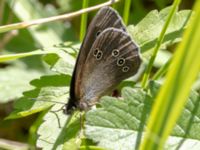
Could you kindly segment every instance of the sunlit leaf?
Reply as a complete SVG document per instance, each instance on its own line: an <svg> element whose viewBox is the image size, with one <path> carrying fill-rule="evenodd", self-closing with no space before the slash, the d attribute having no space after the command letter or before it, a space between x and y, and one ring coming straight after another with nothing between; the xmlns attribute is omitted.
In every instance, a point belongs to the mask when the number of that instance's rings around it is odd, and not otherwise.
<svg viewBox="0 0 200 150"><path fill-rule="evenodd" d="M17 66L8 66L3 69L0 70L0 103L4 103L18 98L22 96L22 93L26 90L32 89L33 87L28 83L33 79L39 77L42 73L38 71L34 70L31 70L27 69L23 66L19 66L15 65Z"/></svg>
<svg viewBox="0 0 200 150"><path fill-rule="evenodd" d="M44 110L55 104L59 105L60 107L64 106L65 103L67 103L68 97L68 93L69 87L68 89L69 81L70 77L63 75L53 75L49 76L45 76L40 78L42 79L37 79L31 82L34 87L36 88L30 91L24 92L24 96L15 102L14 106L15 110L6 118L9 119L18 118L27 116Z"/></svg>
<svg viewBox="0 0 200 150"><path fill-rule="evenodd" d="M150 87L151 92L149 96L140 90L135 90L131 88L123 88L122 93L123 99L119 99L108 97L103 97L100 103L101 107L95 110L89 111L86 116L86 137L90 138L100 146L111 149L133 149L136 145L136 141L141 121L143 116L142 117L143 112L148 118L152 102L159 90L160 84L152 82ZM200 119L199 101L199 94L193 91L186 106L185 107L184 111L179 120L171 135L178 137L171 137L165 147L177 147L183 139L185 139L186 144L182 144L188 147L188 143L196 143L198 146L200 143L198 142L200 135L195 131L200 130ZM188 142L185 138L188 137ZM146 121L142 122L143 125ZM175 141L171 140L174 139ZM190 140L195 139L197 140Z"/></svg>
<svg viewBox="0 0 200 150"><path fill-rule="evenodd" d="M149 50L155 46L156 41L167 18L168 12L169 14L170 7L164 9L159 12L156 10L154 10L147 14L147 16L135 26L132 25L128 26L128 30L133 38L139 45L141 48L141 52L145 52ZM180 41L183 31L186 27L189 19L191 15L191 10L182 10L178 12L177 12L167 30L162 47L164 48L168 42L169 43L171 44L174 42Z"/></svg>

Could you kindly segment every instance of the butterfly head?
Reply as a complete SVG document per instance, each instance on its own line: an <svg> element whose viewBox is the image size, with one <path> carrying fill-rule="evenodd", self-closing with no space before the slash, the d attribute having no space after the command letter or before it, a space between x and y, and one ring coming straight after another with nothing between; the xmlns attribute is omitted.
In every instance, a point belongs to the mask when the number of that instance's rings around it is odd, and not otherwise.
<svg viewBox="0 0 200 150"><path fill-rule="evenodd" d="M95 104L91 103L91 101L82 99L80 100L75 100L77 101L71 100L72 101L76 103L67 103L65 106L64 113L67 114L71 114L76 110L84 111L88 111L91 107L92 106ZM95 99L94 101L96 101ZM70 99L69 100L70 102Z"/></svg>

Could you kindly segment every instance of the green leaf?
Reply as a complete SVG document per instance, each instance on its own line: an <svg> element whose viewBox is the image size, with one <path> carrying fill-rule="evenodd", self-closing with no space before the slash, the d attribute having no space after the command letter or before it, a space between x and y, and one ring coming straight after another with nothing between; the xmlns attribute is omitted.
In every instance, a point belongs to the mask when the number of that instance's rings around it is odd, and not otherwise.
<svg viewBox="0 0 200 150"><path fill-rule="evenodd" d="M32 79L39 77L42 73L40 72L39 71L26 69L23 65L16 65L14 66L8 66L3 69L0 70L0 92L0 103L5 103L12 100L16 99L22 96L22 92L26 90L29 90L33 88L32 86L28 84Z"/></svg>
<svg viewBox="0 0 200 150"><path fill-rule="evenodd" d="M200 97L198 93L192 90L186 104L184 109L181 115L178 120L174 129L171 134L176 136L188 138L200 140L200 134L198 134L195 132L200 130L200 108L199 110L200 102ZM162 85L157 82L150 81L150 92L153 97L156 97L156 95L158 92L161 86Z"/></svg>
<svg viewBox="0 0 200 150"><path fill-rule="evenodd" d="M86 137L93 140L94 142L98 143L98 146L104 147L110 149L121 149L119 148L128 149L133 149L136 145L136 140L138 137L138 132L140 129L141 122L143 126L146 122L143 117L144 113L148 118L152 103L152 102L159 90L160 84L152 81L150 85L150 95L147 94L139 89L135 90L131 88L124 88L122 91L122 98L103 97L100 102L101 107L95 110L89 111L86 115ZM166 149L170 147L171 148L179 146L180 142L185 138L184 148L192 146L187 144L194 143L198 145L200 144L199 140L200 136L196 131L200 130L200 119L199 100L199 96L196 92L192 91L188 100L188 102L178 122L171 135L172 135L166 145L165 144Z"/></svg>
<svg viewBox="0 0 200 150"><path fill-rule="evenodd" d="M108 150L106 149L101 147L95 146L82 146L78 149L83 150L89 150L87 149L92 150Z"/></svg>
<svg viewBox="0 0 200 150"><path fill-rule="evenodd" d="M52 70L58 73L71 75L74 67L75 61L75 55L77 55L77 49L79 48L80 44L68 42L64 43L62 43L48 48L44 48L30 52L23 53L13 54L4 55L0 56L0 62L4 62L17 59L26 57L31 56L38 55L42 55L46 54L43 59L48 64L49 64Z"/></svg>
<svg viewBox="0 0 200 150"><path fill-rule="evenodd" d="M75 62L75 58L74 58L77 54L77 52L80 46L80 44L68 42L57 45L56 45L51 49L55 49L56 51L56 55L54 54L49 54L45 56L44 57L44 61L49 64L52 70L58 73L71 75L74 67Z"/></svg>
<svg viewBox="0 0 200 150"><path fill-rule="evenodd" d="M82 140L81 145L79 149L82 150L89 150L87 149L94 150L104 150L106 149L95 145L97 144L95 143L91 140L84 137L83 139L82 137Z"/></svg>
<svg viewBox="0 0 200 150"><path fill-rule="evenodd" d="M75 113L73 116L69 116L64 114L63 111L59 111L53 112L59 108L54 108L55 106L45 115L44 120L44 121L39 128L38 132L39 138L37 141L37 146L45 150L52 149L60 150L65 149L69 149L68 145L71 148L75 148L80 147L81 140L79 135L80 125L80 117L79 119L80 114L79 113Z"/></svg>
<svg viewBox="0 0 200 150"><path fill-rule="evenodd" d="M142 111L146 102L149 107L149 98L143 91L139 90L134 90L131 88L124 88L122 91L123 99L120 99L108 97L103 97L100 102L102 108L97 109L89 111L86 115L86 137L87 137L98 143L98 145L110 149L132 149L135 145L136 135L136 131L139 130Z"/></svg>
<svg viewBox="0 0 200 150"><path fill-rule="evenodd" d="M80 147L80 140L81 142L80 136L77 136L80 129L80 117L79 119L80 114L76 112L76 115L72 116L66 115L63 113L63 109L68 99L69 95L69 90L68 85L69 87L70 76L64 75L51 75L47 76L43 76L39 79L31 81L31 85L35 87L35 89L30 91L24 92L24 96L22 98L15 102L14 107L15 111L14 111L5 119L13 119L28 116L41 111L49 109L43 118L44 122L40 126L38 130L37 134L40 135L37 141L38 147L45 149L62 149L63 145L72 145ZM73 138L76 140L74 144Z"/></svg>
<svg viewBox="0 0 200 150"><path fill-rule="evenodd" d="M159 50L157 54L157 56L154 63L154 67L160 68L161 67L165 64L166 64L167 61L172 57L172 53L168 52L170 51L164 50Z"/></svg>
<svg viewBox="0 0 200 150"><path fill-rule="evenodd" d="M147 16L135 26L132 25L128 26L128 30L131 35L136 42L141 47L141 51L142 53L153 48L160 33L168 14L171 7L167 7L169 8L165 8L159 12L156 10L154 10L147 14ZM165 48L166 44L169 43L171 44L175 42L180 41L183 31L186 27L192 12L190 11L192 10L182 10L178 12L177 12L169 26L163 41L162 47Z"/></svg>
<svg viewBox="0 0 200 150"><path fill-rule="evenodd" d="M31 82L33 86L37 87L36 88L30 91L24 92L24 96L15 102L14 106L15 110L7 117L7 119L11 119L23 117L42 111L48 108L56 103L56 107L58 104L61 108L65 103L67 103L68 96L68 92L69 88L68 87L70 79L70 77L65 75L52 75L50 76L44 76L39 79L34 80Z"/></svg>

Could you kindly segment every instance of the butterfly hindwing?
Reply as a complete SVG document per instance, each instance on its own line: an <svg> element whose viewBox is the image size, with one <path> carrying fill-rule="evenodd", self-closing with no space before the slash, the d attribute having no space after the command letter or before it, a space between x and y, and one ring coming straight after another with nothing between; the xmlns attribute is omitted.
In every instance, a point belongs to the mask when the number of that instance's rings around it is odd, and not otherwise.
<svg viewBox="0 0 200 150"><path fill-rule="evenodd" d="M137 45L132 41L130 36L125 32L121 30L113 28L109 28L104 30L95 41L88 55L85 63L83 67L84 72L81 79L80 90L80 95L81 103L87 103L88 107L92 105L103 95L104 95L123 80L135 74L140 66L141 60L139 56L139 49Z"/></svg>

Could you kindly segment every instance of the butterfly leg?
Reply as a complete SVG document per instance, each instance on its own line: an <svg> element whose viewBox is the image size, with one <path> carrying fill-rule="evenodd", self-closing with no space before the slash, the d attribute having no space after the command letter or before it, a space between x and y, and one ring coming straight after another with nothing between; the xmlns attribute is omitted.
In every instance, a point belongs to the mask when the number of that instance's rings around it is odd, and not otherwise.
<svg viewBox="0 0 200 150"><path fill-rule="evenodd" d="M61 128L61 124L57 113L54 111L49 111L52 113L56 116L58 123L58 127Z"/></svg>

